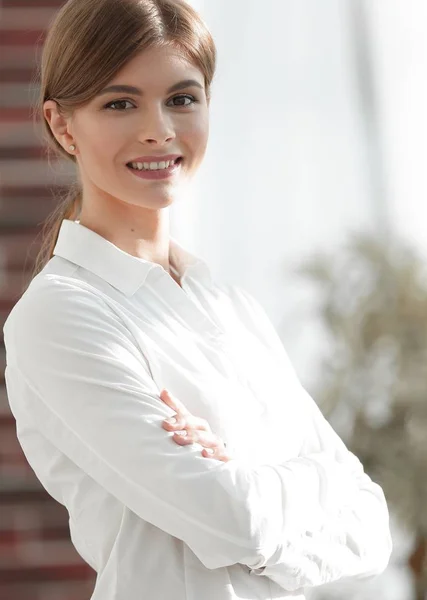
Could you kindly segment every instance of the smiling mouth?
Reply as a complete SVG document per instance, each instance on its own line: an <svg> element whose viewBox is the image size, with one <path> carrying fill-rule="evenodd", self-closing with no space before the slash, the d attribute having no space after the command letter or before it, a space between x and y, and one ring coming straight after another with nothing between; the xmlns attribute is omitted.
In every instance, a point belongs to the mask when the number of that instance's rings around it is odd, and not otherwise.
<svg viewBox="0 0 427 600"><path fill-rule="evenodd" d="M182 158L181 158L174 161L164 168L160 168L152 169L144 168L140 169L137 165L128 163L126 164L126 168L131 172L133 176L141 180L141 179L155 181L166 180L171 179L179 174L183 160Z"/></svg>
<svg viewBox="0 0 427 600"><path fill-rule="evenodd" d="M166 171L175 165L182 163L183 159L181 156L173 161L168 161L165 163L163 163L164 166L156 168L151 168L149 163L136 163L132 162L126 163L126 166L131 169L137 171L160 171L164 170Z"/></svg>

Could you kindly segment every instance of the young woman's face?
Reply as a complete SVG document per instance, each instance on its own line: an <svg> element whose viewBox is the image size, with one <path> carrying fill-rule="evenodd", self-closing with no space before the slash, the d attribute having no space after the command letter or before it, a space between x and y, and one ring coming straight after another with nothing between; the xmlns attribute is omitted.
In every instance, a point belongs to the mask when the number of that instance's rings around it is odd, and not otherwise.
<svg viewBox="0 0 427 600"><path fill-rule="evenodd" d="M152 209L168 206L173 200L178 187L193 175L204 157L209 134L208 103L204 89L204 80L202 72L171 48L157 48L142 52L128 63L107 86L132 86L135 90L101 92L90 103L75 111L68 127L77 149L75 153L83 186L83 197L94 195L119 200L125 203ZM127 163L159 162L168 155L177 155L181 157L180 162L164 171L158 168L147 171L132 170Z"/></svg>

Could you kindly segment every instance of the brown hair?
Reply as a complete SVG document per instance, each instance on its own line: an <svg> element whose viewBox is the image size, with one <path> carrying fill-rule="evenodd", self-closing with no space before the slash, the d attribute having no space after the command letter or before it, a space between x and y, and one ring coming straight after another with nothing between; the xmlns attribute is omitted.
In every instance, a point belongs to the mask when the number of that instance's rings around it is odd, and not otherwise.
<svg viewBox="0 0 427 600"><path fill-rule="evenodd" d="M116 74L129 61L142 50L167 45L177 50L204 73L206 97L210 99L210 87L214 76L216 63L216 49L212 37L200 15L184 0L68 0L55 16L49 27L43 47L39 72L40 92L35 109L35 117L42 117L43 133L47 143L48 155L50 149L69 160L76 161L57 141L44 117L43 108L44 102L51 99L58 103L58 109L65 115L71 115L72 111L90 101ZM62 221L77 218L81 208L82 194L80 183L76 182L68 189L64 198L45 221L42 232L42 244L36 259L33 277L42 269L52 256Z"/></svg>

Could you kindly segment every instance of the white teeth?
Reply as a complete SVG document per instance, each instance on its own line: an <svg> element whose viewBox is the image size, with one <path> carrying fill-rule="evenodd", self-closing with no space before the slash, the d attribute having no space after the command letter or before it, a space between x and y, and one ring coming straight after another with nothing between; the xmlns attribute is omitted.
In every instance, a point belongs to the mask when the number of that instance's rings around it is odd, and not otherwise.
<svg viewBox="0 0 427 600"><path fill-rule="evenodd" d="M168 168L170 166L175 163L175 160L171 161L162 161L158 163L156 162L145 163L147 162L141 163L140 162L136 163L134 162L130 163L133 169L142 170L159 170Z"/></svg>

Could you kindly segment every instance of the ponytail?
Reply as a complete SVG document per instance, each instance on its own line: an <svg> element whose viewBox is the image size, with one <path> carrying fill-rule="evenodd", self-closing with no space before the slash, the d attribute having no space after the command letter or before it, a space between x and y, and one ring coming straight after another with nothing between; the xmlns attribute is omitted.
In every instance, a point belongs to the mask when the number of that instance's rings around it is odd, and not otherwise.
<svg viewBox="0 0 427 600"><path fill-rule="evenodd" d="M80 187L72 186L65 197L48 217L44 224L42 232L42 244L35 261L35 265L31 279L35 277L44 267L53 255L53 253L58 237L62 222L65 219L75 220L78 216L81 210L82 193Z"/></svg>

